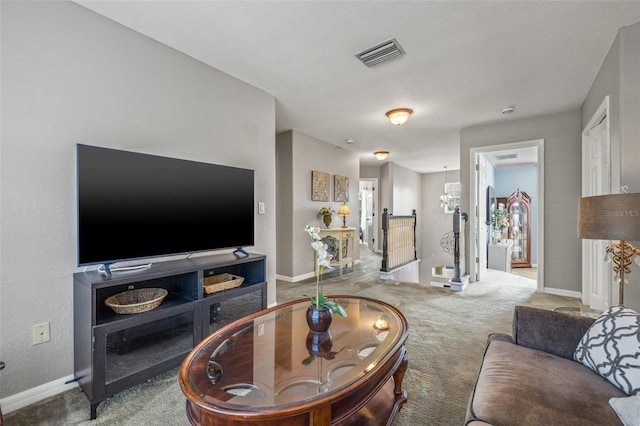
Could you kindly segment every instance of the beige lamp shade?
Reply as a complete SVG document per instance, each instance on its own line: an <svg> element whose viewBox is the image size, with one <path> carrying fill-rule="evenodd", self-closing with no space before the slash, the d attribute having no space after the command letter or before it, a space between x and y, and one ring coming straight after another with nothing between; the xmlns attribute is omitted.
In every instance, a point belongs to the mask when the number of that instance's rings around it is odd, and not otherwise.
<svg viewBox="0 0 640 426"><path fill-rule="evenodd" d="M338 212L337 213L338 215L349 216L351 215L350 210L347 204L342 204L339 208Z"/></svg>
<svg viewBox="0 0 640 426"><path fill-rule="evenodd" d="M631 241L640 241L640 193L623 193L607 195L584 197L579 200L578 213L578 237L582 239L616 240Z"/></svg>
<svg viewBox="0 0 640 426"><path fill-rule="evenodd" d="M346 222L346 216L350 216L351 215L350 210L347 204L343 203L339 208L337 214L343 216L343 223L342 228L346 228L347 227Z"/></svg>

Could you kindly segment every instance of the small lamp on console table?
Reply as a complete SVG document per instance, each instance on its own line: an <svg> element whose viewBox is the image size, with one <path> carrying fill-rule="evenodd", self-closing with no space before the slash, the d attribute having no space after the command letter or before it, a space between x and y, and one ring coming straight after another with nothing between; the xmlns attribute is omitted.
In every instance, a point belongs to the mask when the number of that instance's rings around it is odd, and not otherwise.
<svg viewBox="0 0 640 426"><path fill-rule="evenodd" d="M626 241L640 241L640 193L626 193L626 187L622 187L622 193L587 197L579 199L578 214L578 237L583 239L618 240L607 247L605 260L613 260L614 281L619 282L619 305L624 305L624 284L629 282L628 276L631 271L630 266L635 255L635 263L640 266L640 249L634 247Z"/></svg>
<svg viewBox="0 0 640 426"><path fill-rule="evenodd" d="M346 216L350 216L351 214L350 210L347 204L343 203L339 208L337 214L343 216L343 224L342 228L346 228Z"/></svg>

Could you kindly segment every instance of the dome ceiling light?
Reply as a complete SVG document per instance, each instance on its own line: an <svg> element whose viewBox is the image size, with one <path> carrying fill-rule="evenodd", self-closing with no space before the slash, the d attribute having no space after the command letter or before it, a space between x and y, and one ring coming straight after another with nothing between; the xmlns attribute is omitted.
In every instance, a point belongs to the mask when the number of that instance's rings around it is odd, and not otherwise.
<svg viewBox="0 0 640 426"><path fill-rule="evenodd" d="M389 153L388 151L375 151L374 154L377 160L382 161L386 159L388 157Z"/></svg>
<svg viewBox="0 0 640 426"><path fill-rule="evenodd" d="M387 112L386 115L393 124L399 126L406 122L413 111L407 108L397 108L399 109L394 109Z"/></svg>

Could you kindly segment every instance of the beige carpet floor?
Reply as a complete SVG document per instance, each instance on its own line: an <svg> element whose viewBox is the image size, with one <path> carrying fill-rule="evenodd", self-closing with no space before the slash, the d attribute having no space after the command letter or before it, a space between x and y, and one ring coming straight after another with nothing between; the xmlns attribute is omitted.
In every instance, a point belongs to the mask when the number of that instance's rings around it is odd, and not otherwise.
<svg viewBox="0 0 640 426"><path fill-rule="evenodd" d="M534 280L537 280L537 267L533 267L531 268L512 268L511 273L517 275Z"/></svg>
<svg viewBox="0 0 640 426"><path fill-rule="evenodd" d="M409 365L403 384L408 394L408 401L394 421L394 425L463 425L467 402L478 371L488 334L494 332L510 333L513 307L520 304L552 309L559 307L581 307L578 299L537 293L535 281L499 271L489 270L482 281L471 284L462 292L456 293L444 288L379 279L380 257L362 248L361 260L353 269L347 269L341 278L335 270L323 276L324 293L362 295L387 301L401 309L408 318L410 330L407 346ZM99 405L97 420L89 421L89 403L79 389L68 391L4 416L5 425L188 425L185 413L185 400L178 385L176 368L142 384L116 395ZM315 280L311 279L297 283L277 282L277 301L282 302L313 293Z"/></svg>

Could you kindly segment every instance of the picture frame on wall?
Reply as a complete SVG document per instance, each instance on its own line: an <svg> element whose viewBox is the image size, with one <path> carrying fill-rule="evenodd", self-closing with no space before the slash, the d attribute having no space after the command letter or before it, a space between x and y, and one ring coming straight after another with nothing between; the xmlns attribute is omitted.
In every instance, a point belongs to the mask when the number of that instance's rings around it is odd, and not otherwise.
<svg viewBox="0 0 640 426"><path fill-rule="evenodd" d="M330 201L330 194L329 190L330 182L330 176L328 173L317 171L312 171L312 201L322 201L326 202Z"/></svg>
<svg viewBox="0 0 640 426"><path fill-rule="evenodd" d="M349 201L349 177L346 176L334 175L334 201L339 202L345 203Z"/></svg>

